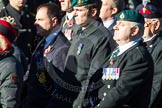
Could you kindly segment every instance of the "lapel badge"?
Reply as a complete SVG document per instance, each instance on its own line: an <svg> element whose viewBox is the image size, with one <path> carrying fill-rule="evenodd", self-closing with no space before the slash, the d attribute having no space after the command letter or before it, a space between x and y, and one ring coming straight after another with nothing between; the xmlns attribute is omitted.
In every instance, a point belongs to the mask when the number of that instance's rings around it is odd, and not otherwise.
<svg viewBox="0 0 162 108"><path fill-rule="evenodd" d="M46 82L46 79L44 71L43 73L42 71L38 77L38 81L42 84Z"/></svg>
<svg viewBox="0 0 162 108"><path fill-rule="evenodd" d="M79 55L80 54L83 47L83 45L84 44L80 43L77 50L77 55Z"/></svg>
<svg viewBox="0 0 162 108"><path fill-rule="evenodd" d="M109 65L113 65L114 63L115 62L111 59L109 63L111 64Z"/></svg>
<svg viewBox="0 0 162 108"><path fill-rule="evenodd" d="M44 55L45 56L50 52L51 48L51 46L47 46L49 47L46 49L45 48Z"/></svg>
<svg viewBox="0 0 162 108"><path fill-rule="evenodd" d="M67 24L68 24L68 27L72 27L73 25L73 21L69 20Z"/></svg>

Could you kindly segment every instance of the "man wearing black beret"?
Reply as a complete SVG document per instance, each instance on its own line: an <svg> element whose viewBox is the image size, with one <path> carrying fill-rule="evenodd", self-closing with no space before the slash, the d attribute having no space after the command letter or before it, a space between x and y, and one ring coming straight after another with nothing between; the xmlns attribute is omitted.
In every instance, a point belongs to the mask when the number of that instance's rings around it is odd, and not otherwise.
<svg viewBox="0 0 162 108"><path fill-rule="evenodd" d="M137 9L139 13L140 13L144 16L145 20L145 28L144 32L143 39L147 46L147 48L151 54L154 62L154 73L152 89L151 94L150 104L151 108L162 108L161 99L162 101L162 68L161 70L162 62L162 42L160 32L160 25L161 27L160 19L162 15L162 14L159 8L156 6L150 3L145 6L147 7L145 7L142 5L138 6Z"/></svg>

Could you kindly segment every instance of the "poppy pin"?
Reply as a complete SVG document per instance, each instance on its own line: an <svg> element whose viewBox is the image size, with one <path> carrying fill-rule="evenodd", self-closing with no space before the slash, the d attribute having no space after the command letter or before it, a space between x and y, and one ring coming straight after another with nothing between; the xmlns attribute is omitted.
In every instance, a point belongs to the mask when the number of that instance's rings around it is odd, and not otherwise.
<svg viewBox="0 0 162 108"><path fill-rule="evenodd" d="M51 46L49 46L46 50L45 48L44 55L45 56L50 52L51 48Z"/></svg>
<svg viewBox="0 0 162 108"><path fill-rule="evenodd" d="M46 79L44 71L43 73L42 71L38 77L38 81L43 84L44 83L46 82Z"/></svg>
<svg viewBox="0 0 162 108"><path fill-rule="evenodd" d="M68 23L67 23L69 27L72 27L73 25L73 21L68 21Z"/></svg>
<svg viewBox="0 0 162 108"><path fill-rule="evenodd" d="M111 58L110 63L111 66L112 64L113 66L114 62Z"/></svg>

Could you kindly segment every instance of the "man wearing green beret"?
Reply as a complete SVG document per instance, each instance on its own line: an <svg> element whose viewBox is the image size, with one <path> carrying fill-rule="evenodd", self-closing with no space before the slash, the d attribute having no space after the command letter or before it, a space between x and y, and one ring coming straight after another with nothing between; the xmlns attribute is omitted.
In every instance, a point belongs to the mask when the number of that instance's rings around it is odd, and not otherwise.
<svg viewBox="0 0 162 108"><path fill-rule="evenodd" d="M79 26L77 25L76 25L74 17L74 13L73 8L72 6L76 5L77 1L78 0L59 0L61 6L61 10L65 12L65 15L62 19L61 25L61 29L67 39L70 41L72 40L73 36L76 32L76 31Z"/></svg>
<svg viewBox="0 0 162 108"><path fill-rule="evenodd" d="M111 51L110 44L109 42L111 41L112 37L110 33L98 19L99 19L99 11L98 4L99 0L78 0L77 4L73 7L74 9L74 17L77 25L81 26L77 33L74 37L72 41L70 46L65 64L66 65L64 74L65 76L64 80L73 88L77 88L70 91L77 97L73 98L72 105L73 108L90 108L95 106L98 102L98 88L101 86L93 86L93 84L97 84L97 83L101 78L101 74L103 73L97 73L97 70L101 69L102 65L103 62L110 53Z"/></svg>
<svg viewBox="0 0 162 108"><path fill-rule="evenodd" d="M114 39L118 44L119 46L112 52L111 56L106 59L103 68L100 72L103 73L102 78L104 85L99 91L99 98L101 99L100 103L94 108L149 108L149 102L151 90L152 81L153 77L153 62L151 56L143 43L141 38L143 34L144 26L144 19L142 15L137 12L133 10L123 10L123 11L116 15L116 17L117 21L115 26L114 27L115 32L114 33Z"/></svg>

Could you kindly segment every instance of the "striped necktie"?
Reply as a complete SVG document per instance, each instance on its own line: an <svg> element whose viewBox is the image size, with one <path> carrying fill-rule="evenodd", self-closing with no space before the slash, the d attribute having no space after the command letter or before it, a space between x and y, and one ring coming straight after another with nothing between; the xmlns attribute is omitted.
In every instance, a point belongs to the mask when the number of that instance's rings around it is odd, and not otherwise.
<svg viewBox="0 0 162 108"><path fill-rule="evenodd" d="M120 51L119 47L117 47L112 53L110 59L111 59L118 56L118 55Z"/></svg>

